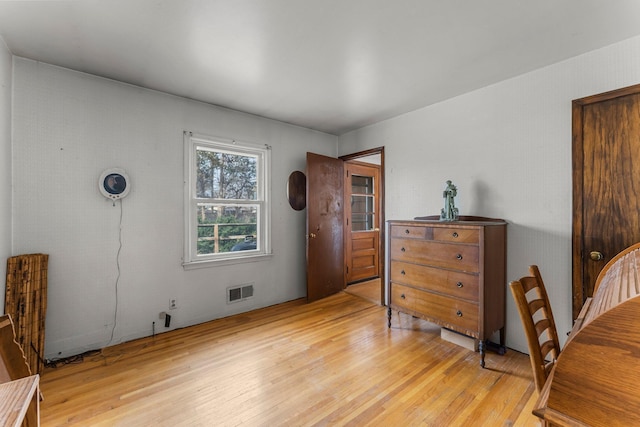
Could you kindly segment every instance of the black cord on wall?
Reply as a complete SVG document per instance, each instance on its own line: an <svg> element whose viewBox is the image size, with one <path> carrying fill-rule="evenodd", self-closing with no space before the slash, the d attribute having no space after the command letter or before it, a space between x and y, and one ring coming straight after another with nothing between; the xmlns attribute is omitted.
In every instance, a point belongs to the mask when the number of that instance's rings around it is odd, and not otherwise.
<svg viewBox="0 0 640 427"><path fill-rule="evenodd" d="M115 283L115 303L113 325L111 332L111 336L109 341L106 346L108 346L112 343L116 326L117 326L118 302L118 289L121 272L120 265L120 255L122 247L122 230L123 208L122 200L118 199L120 209L119 226L119 238L118 236L119 245L116 256L117 275ZM115 207L115 200L114 205Z"/></svg>

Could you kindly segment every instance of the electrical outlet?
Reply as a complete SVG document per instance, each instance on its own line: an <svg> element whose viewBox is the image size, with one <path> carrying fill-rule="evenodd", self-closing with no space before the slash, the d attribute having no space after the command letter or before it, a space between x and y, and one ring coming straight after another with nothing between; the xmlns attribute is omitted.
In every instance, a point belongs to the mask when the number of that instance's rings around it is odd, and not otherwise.
<svg viewBox="0 0 640 427"><path fill-rule="evenodd" d="M170 299L169 305L169 309L171 309L172 310L177 308L177 300L175 299Z"/></svg>

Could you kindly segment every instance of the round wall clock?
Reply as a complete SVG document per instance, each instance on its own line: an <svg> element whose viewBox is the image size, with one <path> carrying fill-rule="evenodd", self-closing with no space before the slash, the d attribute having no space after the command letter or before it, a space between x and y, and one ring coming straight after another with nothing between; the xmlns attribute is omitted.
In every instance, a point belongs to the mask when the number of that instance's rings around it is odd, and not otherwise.
<svg viewBox="0 0 640 427"><path fill-rule="evenodd" d="M101 175L98 183L101 194L107 198L113 200L124 198L130 192L130 182L128 176L124 170L117 168L112 168L104 171Z"/></svg>

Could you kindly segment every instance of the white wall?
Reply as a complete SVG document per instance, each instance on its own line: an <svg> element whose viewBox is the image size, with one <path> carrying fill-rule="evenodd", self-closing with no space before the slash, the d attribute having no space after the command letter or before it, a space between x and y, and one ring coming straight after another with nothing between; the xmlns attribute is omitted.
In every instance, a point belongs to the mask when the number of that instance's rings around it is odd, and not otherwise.
<svg viewBox="0 0 640 427"><path fill-rule="evenodd" d="M41 252L50 253L46 345L46 358L65 356L150 334L155 320L157 333L165 331L157 314L168 309L169 298L177 298L179 307L173 314L172 329L305 296L304 212L290 210L285 197L286 178L292 170L304 170L305 151L336 155L336 137L15 57L11 76L12 57L2 42L0 46L0 174L9 183L13 167L13 225L11 229L11 193L0 185L0 272L4 278L5 259L11 254ZM403 219L438 213L443 205L441 193L448 178L458 186L457 204L462 214L498 217L509 220L508 280L525 275L527 264L538 263L546 280L562 340L571 323L571 100L640 82L640 38L634 38L516 78L349 133L339 138L339 155L385 145L387 219ZM182 199L182 130L265 143L273 145L273 258L269 261L185 271L181 267L183 222ZM122 167L129 173L134 188L122 205L122 246L119 278L116 261L120 210L97 193L97 176L107 167ZM507 294L507 345L526 352L526 344L513 302ZM237 304L225 304L226 287L249 282L256 282L256 298ZM117 284L118 303L117 327L111 341ZM9 122L13 108L13 146Z"/></svg>
<svg viewBox="0 0 640 427"><path fill-rule="evenodd" d="M6 259L11 256L11 246L12 236L11 225L12 201L11 186L12 180L11 169L11 111L12 89L12 57L2 38L0 38L0 182L4 183L0 187L0 301L0 312L4 313L6 265Z"/></svg>
<svg viewBox="0 0 640 427"><path fill-rule="evenodd" d="M566 341L565 333L571 329L572 142L571 129L571 100L640 83L640 37L628 40L398 117L344 135L339 138L339 152L343 154L385 145L386 191L386 219L409 219L416 216L439 213L444 204L442 193L449 178L459 187L456 202L461 214L505 218L508 222L508 281L526 275L528 264L538 264L548 289L561 340ZM507 346L526 352L527 346L518 315L510 294L507 289Z"/></svg>
<svg viewBox="0 0 640 427"><path fill-rule="evenodd" d="M336 156L337 137L104 79L15 57L13 82L15 95L13 124L14 212L14 253L44 252L49 254L48 299L45 352L47 358L61 357L109 345L114 321L117 282L118 311L116 328L111 344L151 334L154 320L157 332L166 331L158 313L168 310L170 298L177 298L178 309L171 311L173 329L305 296L305 211L297 212L289 207L286 197L286 179L293 170L304 170L306 150ZM183 250L183 130L272 145L273 257L266 261L184 271L181 265ZM120 205L114 206L99 194L97 184L100 173L108 167L120 167L128 171L132 184L131 194L122 201L122 244L119 279L116 257L119 245ZM226 287L255 282L255 298L240 303L226 304Z"/></svg>

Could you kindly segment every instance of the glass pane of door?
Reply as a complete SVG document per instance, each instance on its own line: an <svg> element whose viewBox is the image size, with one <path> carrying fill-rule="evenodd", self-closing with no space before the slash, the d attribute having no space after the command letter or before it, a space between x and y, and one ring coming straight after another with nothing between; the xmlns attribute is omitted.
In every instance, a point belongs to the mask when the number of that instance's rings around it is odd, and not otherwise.
<svg viewBox="0 0 640 427"><path fill-rule="evenodd" d="M373 194L374 191L373 186L373 177L367 176L352 175L352 194Z"/></svg>
<svg viewBox="0 0 640 427"><path fill-rule="evenodd" d="M373 176L352 175L352 194L351 198L352 226L352 231L369 231L375 229L375 207L374 184Z"/></svg>

